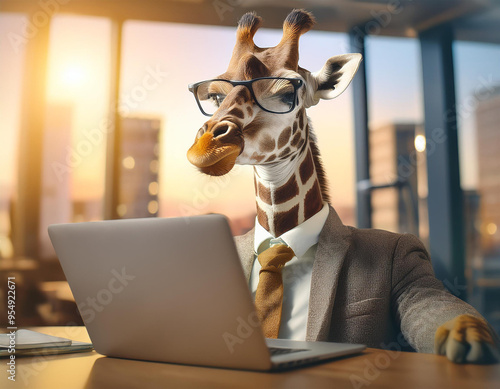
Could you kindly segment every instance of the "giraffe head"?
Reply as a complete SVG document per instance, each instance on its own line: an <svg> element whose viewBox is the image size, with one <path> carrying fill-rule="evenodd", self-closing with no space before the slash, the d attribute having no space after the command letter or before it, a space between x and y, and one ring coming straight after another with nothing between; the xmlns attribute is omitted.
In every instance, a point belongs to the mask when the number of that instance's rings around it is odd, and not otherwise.
<svg viewBox="0 0 500 389"><path fill-rule="evenodd" d="M293 10L287 17L283 26L283 36L277 47L261 48L254 45L253 38L261 23L261 18L254 13L245 13L238 23L237 41L227 70L213 80L192 85L190 89L194 94L201 109L207 116L213 114L198 132L194 143L187 153L189 161L204 173L215 176L227 174L236 164L264 165L293 159L310 139L305 109L318 103L320 99L333 99L345 90L354 76L361 60L361 54L345 54L330 58L319 71L312 73L298 65L299 56L298 43L300 36L312 27L314 19L310 13L303 10Z"/></svg>

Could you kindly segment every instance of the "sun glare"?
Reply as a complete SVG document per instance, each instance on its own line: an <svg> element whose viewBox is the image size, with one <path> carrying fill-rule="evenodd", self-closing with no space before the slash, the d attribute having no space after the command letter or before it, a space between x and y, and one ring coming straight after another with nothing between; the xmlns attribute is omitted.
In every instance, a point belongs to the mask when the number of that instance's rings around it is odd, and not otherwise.
<svg viewBox="0 0 500 389"><path fill-rule="evenodd" d="M84 83L86 74L85 75L85 71L82 67L78 66L70 66L63 72L62 76L62 80L66 85L76 87L76 86L80 86Z"/></svg>

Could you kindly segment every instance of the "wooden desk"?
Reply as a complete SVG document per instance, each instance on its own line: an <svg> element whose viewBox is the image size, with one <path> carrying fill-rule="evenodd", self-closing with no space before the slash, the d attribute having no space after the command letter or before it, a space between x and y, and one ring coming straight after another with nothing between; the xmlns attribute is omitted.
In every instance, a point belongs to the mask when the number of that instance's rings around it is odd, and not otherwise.
<svg viewBox="0 0 500 389"><path fill-rule="evenodd" d="M403 389L420 388L500 388L500 365L477 366L473 365L457 365L447 361L445 357L428 354L397 352L390 354L387 350L369 349L363 354L286 372L272 373L263 373L188 366L127 360L103 357L95 352L54 356L16 358L16 382L8 381L3 358L0 380L0 388L58 389L103 388L107 389L144 388L296 388L304 389L327 388L405 388ZM84 327L40 327L32 329L49 334L83 341L90 341Z"/></svg>

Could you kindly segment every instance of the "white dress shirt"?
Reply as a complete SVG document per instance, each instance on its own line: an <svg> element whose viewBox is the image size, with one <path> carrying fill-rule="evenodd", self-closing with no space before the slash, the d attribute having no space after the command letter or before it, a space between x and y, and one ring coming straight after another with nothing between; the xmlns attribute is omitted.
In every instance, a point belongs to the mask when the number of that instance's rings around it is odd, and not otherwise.
<svg viewBox="0 0 500 389"><path fill-rule="evenodd" d="M281 321L279 332L279 339L305 340L306 336L312 270L320 233L327 219L329 212L328 204L324 203L323 209L316 214L298 226L275 238L256 221L254 244L255 255L249 284L254 300L259 280L259 274L261 266L256 256L275 243L284 243L291 247L296 256L286 263L282 271L284 291Z"/></svg>

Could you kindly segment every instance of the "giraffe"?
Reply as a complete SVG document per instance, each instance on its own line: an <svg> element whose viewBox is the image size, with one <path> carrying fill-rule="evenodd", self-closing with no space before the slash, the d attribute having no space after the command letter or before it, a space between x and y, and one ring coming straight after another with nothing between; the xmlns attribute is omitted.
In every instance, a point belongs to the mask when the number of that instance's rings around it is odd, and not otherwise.
<svg viewBox="0 0 500 389"><path fill-rule="evenodd" d="M214 176L226 175L236 164L253 165L257 212L257 220L273 237L278 237L297 226L321 210L324 201L330 202L325 175L315 136L305 110L323 99L332 99L338 96L347 88L354 76L362 59L361 54L345 54L331 57L319 71L312 73L298 65L298 43L300 36L309 30L315 22L313 16L305 10L293 10L287 17L283 26L283 37L277 46L270 48L261 48L254 45L253 38L262 21L255 13L246 13L238 22L237 39L227 70L214 81L198 83L190 86L203 113L212 117L199 129L194 142L187 154L188 160L202 172ZM482 363L500 360L500 341L489 325L473 308L462 302L461 313L440 325L434 333L434 353L445 355L454 362ZM198 92L201 87L201 96L215 104L213 115L207 113L202 106ZM424 287L417 286L413 288L426 290L431 294L432 289L424 283ZM451 295L446 300L452 305L457 303ZM413 247L414 252L420 252L421 245ZM426 279L435 278L432 272L424 277ZM254 84L264 82L264 86L259 88ZM420 309L418 305L412 308L412 313ZM364 235L378 231L365 230ZM414 268L423 266L420 261ZM439 299L446 299L442 294ZM283 104L288 108L282 109Z"/></svg>
<svg viewBox="0 0 500 389"><path fill-rule="evenodd" d="M244 84L230 85L221 81L204 84L212 92L204 92L208 99L212 99L215 105L215 111L211 117L199 130L194 143L187 153L188 160L202 172L214 176L224 175L230 171L235 164L254 166L254 179L256 198L257 216L258 222L276 238L300 224L321 210L325 201L329 202L326 179L315 136L305 109L318 103L320 99L333 99L345 90L354 76L362 58L360 54L347 54L335 56L327 60L322 69L312 73L298 65L298 43L300 36L309 30L314 23L314 18L308 11L294 9L287 17L283 26L283 36L277 47L261 48L254 45L253 38L262 21L254 12L247 13L238 21L237 39L227 70L215 79L246 81L278 76L281 80L271 80L269 85L258 90L255 85L264 81L254 82L251 89ZM269 90L294 108L287 112L270 112L261 104ZM204 94L191 88L195 95Z"/></svg>

